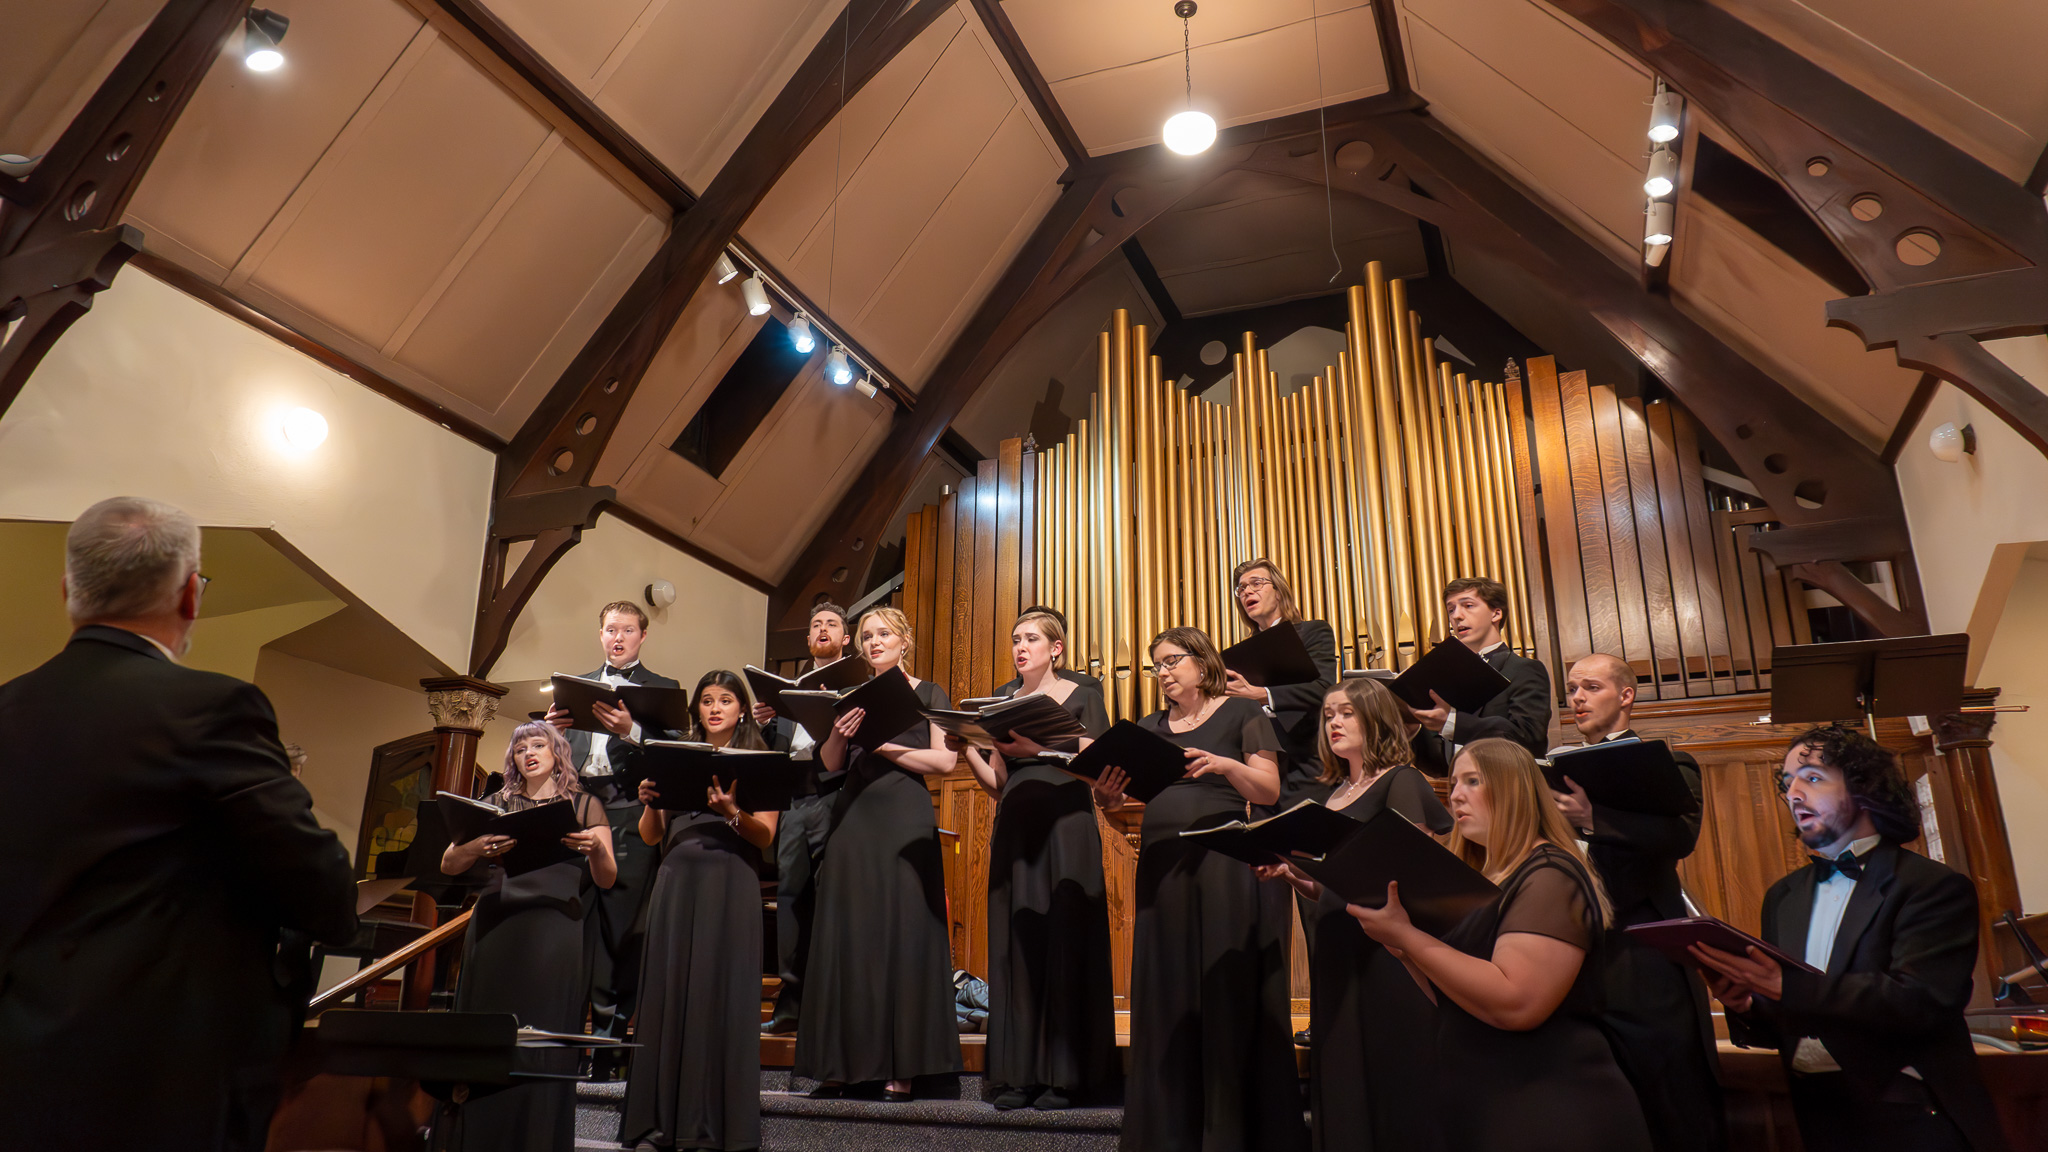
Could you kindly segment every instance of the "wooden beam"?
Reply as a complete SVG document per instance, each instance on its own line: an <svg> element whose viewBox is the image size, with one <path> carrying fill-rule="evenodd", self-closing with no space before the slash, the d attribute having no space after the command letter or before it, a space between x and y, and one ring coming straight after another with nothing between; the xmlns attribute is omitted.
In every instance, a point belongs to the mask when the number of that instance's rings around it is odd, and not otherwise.
<svg viewBox="0 0 2048 1152"><path fill-rule="evenodd" d="M0 413L4 413L57 338L91 308L93 296L109 287L121 267L142 249L141 233L118 222L167 134L249 8L245 0L168 0L28 177L0 177Z"/></svg>
<svg viewBox="0 0 2048 1152"><path fill-rule="evenodd" d="M1018 81L1043 124L1054 137L1070 172L1088 160L1088 152L1035 63L1003 8L1000 0L971 0L972 6Z"/></svg>
<svg viewBox="0 0 2048 1152"><path fill-rule="evenodd" d="M1894 466L1902 453L1909 445L1920 421L1939 389L1940 379L1931 373L1924 372L1901 413L1880 455L1881 460L1888 466Z"/></svg>
<svg viewBox="0 0 2048 1152"><path fill-rule="evenodd" d="M1797 564L1785 569L1787 575L1829 593L1886 637L1926 635L1929 627L1923 611L1900 611L1878 596L1838 562L1826 562Z"/></svg>

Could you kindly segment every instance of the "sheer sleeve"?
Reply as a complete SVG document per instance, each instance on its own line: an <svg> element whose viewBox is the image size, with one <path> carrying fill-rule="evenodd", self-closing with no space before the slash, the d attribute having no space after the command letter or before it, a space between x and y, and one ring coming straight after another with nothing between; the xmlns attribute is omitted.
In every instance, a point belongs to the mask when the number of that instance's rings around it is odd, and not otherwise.
<svg viewBox="0 0 2048 1152"><path fill-rule="evenodd" d="M1496 936L1512 933L1528 933L1550 937L1590 952L1597 933L1597 906L1587 879L1570 863L1539 851L1509 891L1501 910Z"/></svg>
<svg viewBox="0 0 2048 1152"><path fill-rule="evenodd" d="M587 829L609 824L603 805L596 796L586 792L578 795L576 799L578 820L583 828Z"/></svg>
<svg viewBox="0 0 2048 1152"><path fill-rule="evenodd" d="M1434 834L1441 835L1451 831L1454 821L1426 778L1414 767L1402 766L1392 769L1393 777L1389 782L1387 805L1409 820Z"/></svg>
<svg viewBox="0 0 2048 1152"><path fill-rule="evenodd" d="M1086 735L1090 738L1100 737L1110 726L1102 696L1098 690L1084 685L1077 685L1068 702L1075 710L1080 723Z"/></svg>
<svg viewBox="0 0 2048 1152"><path fill-rule="evenodd" d="M1283 749L1271 720L1261 708L1247 700L1232 698L1231 703L1235 705L1242 704L1245 715L1239 733L1240 754L1236 759L1245 759L1260 752L1277 753Z"/></svg>

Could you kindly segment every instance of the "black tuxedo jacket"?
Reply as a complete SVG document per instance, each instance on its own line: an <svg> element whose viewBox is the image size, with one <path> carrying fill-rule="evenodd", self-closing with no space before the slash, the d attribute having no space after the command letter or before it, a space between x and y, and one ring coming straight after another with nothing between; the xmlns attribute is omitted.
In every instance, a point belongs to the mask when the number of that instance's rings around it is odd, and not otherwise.
<svg viewBox="0 0 2048 1152"><path fill-rule="evenodd" d="M1486 738L1505 738L1526 747L1539 759L1547 753L1549 724L1554 708L1550 676L1541 662L1517 655L1504 644L1481 657L1509 680L1509 686L1474 713L1457 712L1453 735L1459 747ZM1414 736L1415 766L1431 775L1448 775L1452 761L1451 742L1424 728Z"/></svg>
<svg viewBox="0 0 2048 1152"><path fill-rule="evenodd" d="M1888 843L1871 852L1846 906L1825 975L1786 970L1781 1001L1754 999L1750 1013L1728 1013L1731 1040L1744 1047L1777 1047L1791 1076L1791 1061L1801 1036L1820 1038L1857 1095L1876 1101L1903 1068L1912 1067L1978 1152L2007 1148L1995 1110L1982 1081L1964 1015L1971 995L1978 940L1976 893L1970 879L1936 862ZM1811 864L1777 881L1763 897L1762 937L1793 956L1804 956L1819 869Z"/></svg>
<svg viewBox="0 0 2048 1152"><path fill-rule="evenodd" d="M1664 817L1621 811L1596 804L1592 806L1593 827L1586 837L1589 854L1611 899L1617 927L1688 916L1676 865L1695 851L1703 815L1699 812L1683 817ZM1672 748L1672 755L1696 801L1702 799L1702 782L1697 760L1687 752ZM1635 736L1634 730L1622 730L1617 737Z"/></svg>
<svg viewBox="0 0 2048 1152"><path fill-rule="evenodd" d="M586 790L599 797L607 808L638 808L637 794L624 791L607 778L580 776L583 767L589 756L593 737L599 734L571 728L564 733L570 747L573 761ZM637 754L638 748L630 741L605 732L606 754L616 776L629 758ZM632 683L656 687L680 687L679 681L653 673L642 664L636 664L623 675ZM643 730L643 738L682 739L682 733ZM601 679L606 671L605 665L583 675L589 679Z"/></svg>
<svg viewBox="0 0 2048 1152"><path fill-rule="evenodd" d="M1322 771L1318 750L1318 733L1324 699L1340 675L1334 631L1328 623L1318 620L1295 621L1293 625L1320 672L1318 680L1269 688L1274 727L1288 760L1281 765L1281 794L1277 807L1286 808L1305 796L1327 798L1327 790L1317 783Z"/></svg>
<svg viewBox="0 0 2048 1152"><path fill-rule="evenodd" d="M354 874L342 844L314 821L309 793L291 774L269 701L253 684L173 664L142 637L114 628L86 627L41 667L0 686L0 993L0 1115L16 1147L71 1147L84 1132L97 1144L155 1148L261 1147L278 1067L311 987L279 941L289 931L340 944L356 931Z"/></svg>

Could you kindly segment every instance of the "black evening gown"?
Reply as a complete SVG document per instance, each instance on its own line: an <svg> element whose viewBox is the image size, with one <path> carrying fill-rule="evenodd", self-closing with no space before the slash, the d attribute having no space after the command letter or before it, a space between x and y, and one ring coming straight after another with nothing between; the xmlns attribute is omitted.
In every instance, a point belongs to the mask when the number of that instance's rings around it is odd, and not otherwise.
<svg viewBox="0 0 2048 1152"><path fill-rule="evenodd" d="M1000 1087L1063 1089L1071 1099L1102 1099L1122 1073L1116 1047L1107 896L1097 819L1089 786L1042 759L1006 760L1007 777L996 812L989 850L988 925L990 1012L986 1053L988 1081ZM1099 690L1077 685L1063 704L1092 738L1108 728L1106 712Z"/></svg>
<svg viewBox="0 0 2048 1152"><path fill-rule="evenodd" d="M649 899L635 1040L643 1046L631 1065L620 1142L629 1148L643 1139L668 1148L736 1150L760 1146L759 1059L763 927L759 852L715 813L701 810L670 811L662 858Z"/></svg>
<svg viewBox="0 0 2048 1152"><path fill-rule="evenodd" d="M1310 1107L1315 1152L1440 1150L1442 1118L1435 1104L1435 1011L1402 962L1364 933L1340 897L1326 890L1314 907L1318 947L1311 957L1311 992ZM1390 808L1437 835L1450 831L1453 822L1425 776L1411 766L1397 766L1382 773L1365 792L1339 811L1362 822Z"/></svg>
<svg viewBox="0 0 2048 1152"><path fill-rule="evenodd" d="M820 868L803 1014L800 1018L793 1069L796 1076L851 1084L961 1071L942 861L931 794L921 777L856 747L849 749L845 782L835 798L824 860ZM926 707L949 708L946 692L928 680L914 687ZM894 742L919 749L929 745L929 724L921 722L894 738Z"/></svg>
<svg viewBox="0 0 2048 1152"><path fill-rule="evenodd" d="M1146 807L1136 881L1131 1001L1131 1066L1120 1146L1132 1152L1222 1152L1306 1149L1308 1142L1291 1032L1288 975L1289 891L1279 880L1262 884L1246 864L1180 839L1180 830L1245 817L1248 803L1224 778L1182 778L1161 791ZM1227 698L1203 725L1183 734L1170 731L1163 710L1139 721L1175 743L1236 759L1279 748L1265 712L1248 699Z"/></svg>
<svg viewBox="0 0 2048 1152"><path fill-rule="evenodd" d="M1470 915L1442 939L1470 956L1490 957L1498 937L1518 931L1548 936L1586 949L1587 956L1563 1002L1544 1023L1528 1031L1506 1031L1484 1024L1441 993L1437 1015L1439 1104L1448 1152L1648 1152L1651 1146L1642 1110L1601 1028L1601 931L1591 878L1582 865L1564 851L1542 844L1501 883L1501 896Z"/></svg>
<svg viewBox="0 0 2048 1152"><path fill-rule="evenodd" d="M596 890L585 861L555 864L510 878L494 863L467 930L455 1008L463 1012L512 1012L521 1025L557 1032L584 1032L591 956L583 919L593 908ZM573 1081L532 1081L470 1099L460 1110L460 1147L475 1152L567 1152L574 1147L576 1102ZM506 810L522 810L543 803L575 802L583 828L608 825L602 803L585 792L568 800L530 801L514 784L486 798ZM524 1049L514 1065L518 1071L574 1076L581 1053L572 1049Z"/></svg>

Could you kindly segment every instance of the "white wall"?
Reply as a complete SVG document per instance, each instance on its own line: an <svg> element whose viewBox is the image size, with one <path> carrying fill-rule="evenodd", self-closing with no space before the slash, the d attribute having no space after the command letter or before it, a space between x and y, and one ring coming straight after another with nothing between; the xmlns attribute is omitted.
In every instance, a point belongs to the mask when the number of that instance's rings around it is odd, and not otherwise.
<svg viewBox="0 0 2048 1152"><path fill-rule="evenodd" d="M2048 910L2048 838L2035 831L2048 826L2048 668L2039 657L2048 644L2048 547L2039 547L2023 561L1978 678L1979 684L2001 687L1998 704L2030 706L2029 713L2001 713L1993 730L1992 758L2026 913Z"/></svg>
<svg viewBox="0 0 2048 1152"><path fill-rule="evenodd" d="M0 422L0 517L68 522L95 501L113 495L144 495L177 503L207 525L273 527L316 564L450 666L466 667L488 514L493 461L490 453L135 269L127 269L54 347ZM325 444L305 455L289 454L276 432L282 413L298 405L322 412L331 430Z"/></svg>

